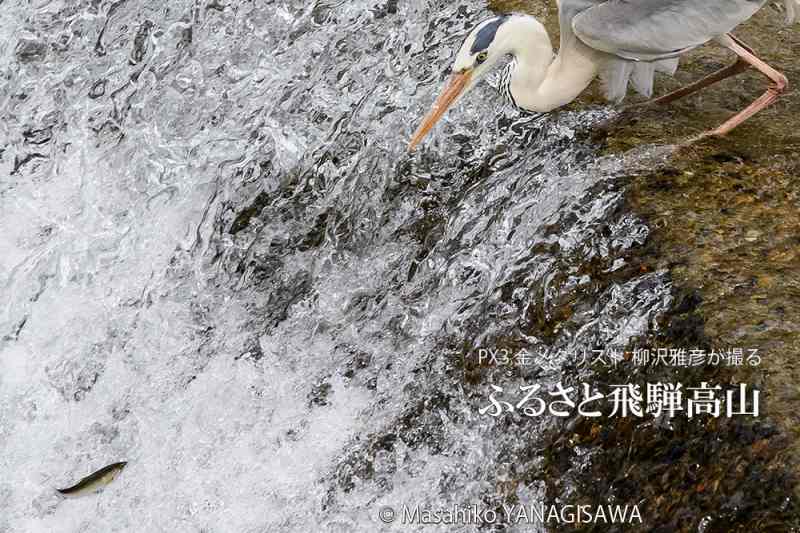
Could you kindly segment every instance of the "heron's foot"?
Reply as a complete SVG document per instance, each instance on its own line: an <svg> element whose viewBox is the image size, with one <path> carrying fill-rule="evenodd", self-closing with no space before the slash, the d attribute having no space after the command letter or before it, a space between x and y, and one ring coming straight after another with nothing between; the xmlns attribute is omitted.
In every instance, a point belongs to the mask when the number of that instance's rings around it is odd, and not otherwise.
<svg viewBox="0 0 800 533"><path fill-rule="evenodd" d="M717 139L723 137L724 133L720 132L718 128L713 130L709 130L696 135L691 136L676 144L675 147L675 154L696 148L698 144L711 139Z"/></svg>

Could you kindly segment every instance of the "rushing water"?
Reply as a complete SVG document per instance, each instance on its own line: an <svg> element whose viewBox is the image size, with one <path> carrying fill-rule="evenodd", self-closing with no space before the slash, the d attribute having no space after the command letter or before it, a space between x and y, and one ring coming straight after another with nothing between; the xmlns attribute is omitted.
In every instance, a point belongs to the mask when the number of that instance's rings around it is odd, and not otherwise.
<svg viewBox="0 0 800 533"><path fill-rule="evenodd" d="M178 532L377 531L387 527L376 514L381 505L499 504L510 497L505 483L536 469L537 432L556 421L480 416L492 383L509 387L568 379L579 354L596 346L623 345L631 336L645 333L670 300L668 279L662 273L624 273L628 255L647 238L648 227L623 208L625 160L599 157L576 132L597 118L590 111L527 118L510 109L490 83L482 83L445 120L413 158L404 154L407 138L438 90L452 52L471 25L490 13L478 2L317 1L7 1L0 3L0 113L0 509L0 531L163 531ZM52 490L120 459L130 462L118 479L100 494L62 501ZM466 378L478 349L517 346L541 355L548 365L479 368L480 379ZM543 499L541 485L521 482L511 490L522 503Z"/></svg>

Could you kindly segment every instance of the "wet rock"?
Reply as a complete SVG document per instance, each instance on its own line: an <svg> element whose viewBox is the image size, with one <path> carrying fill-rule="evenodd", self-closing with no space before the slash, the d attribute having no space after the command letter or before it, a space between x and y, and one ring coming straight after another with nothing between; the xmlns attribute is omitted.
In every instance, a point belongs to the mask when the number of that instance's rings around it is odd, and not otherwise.
<svg viewBox="0 0 800 533"><path fill-rule="evenodd" d="M92 86L88 94L89 98L94 99L98 98L104 95L106 87L107 81L106 79L100 79L95 82Z"/></svg>
<svg viewBox="0 0 800 533"><path fill-rule="evenodd" d="M258 361L262 359L264 355L263 351L257 338L250 341L244 351L235 357L236 360L243 359L254 361Z"/></svg>
<svg viewBox="0 0 800 533"><path fill-rule="evenodd" d="M23 132L23 136L27 144L38 145L44 144L50 141L52 137L52 127L46 127L42 128L32 128Z"/></svg>
<svg viewBox="0 0 800 533"><path fill-rule="evenodd" d="M153 23L147 19L140 26L134 38L133 46L129 58L129 62L131 65L135 65L141 62L147 54L148 49L147 45L150 34L153 28Z"/></svg>
<svg viewBox="0 0 800 533"><path fill-rule="evenodd" d="M329 396L332 390L332 385L327 381L329 377L324 377L314 384L307 396L309 407L318 406L324 406L329 404Z"/></svg>
<svg viewBox="0 0 800 533"><path fill-rule="evenodd" d="M15 51L16 59L22 63L29 63L43 60L47 54L47 45L44 41L33 36L25 36L20 38L16 46Z"/></svg>
<svg viewBox="0 0 800 533"><path fill-rule="evenodd" d="M19 156L15 156L12 172L11 170L10 174L13 175L19 173L24 167L30 163L39 159L45 159L48 157L44 154L40 153L30 153Z"/></svg>
<svg viewBox="0 0 800 533"><path fill-rule="evenodd" d="M60 362L52 367L45 367L45 373L50 383L61 395L67 401L81 402L92 389L105 370L105 366L103 362L91 357L79 357Z"/></svg>

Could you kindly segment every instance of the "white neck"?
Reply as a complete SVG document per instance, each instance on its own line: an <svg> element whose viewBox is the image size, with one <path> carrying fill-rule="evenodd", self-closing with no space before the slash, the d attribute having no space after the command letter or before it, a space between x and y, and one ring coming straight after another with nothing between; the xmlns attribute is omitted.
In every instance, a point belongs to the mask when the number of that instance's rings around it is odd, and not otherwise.
<svg viewBox="0 0 800 533"><path fill-rule="evenodd" d="M598 74L598 53L582 43L571 34L562 40L562 46L557 56L553 57L552 45L547 31L536 19L521 16L512 18L502 28L504 41L510 54L516 57L516 67L512 73L510 89L516 104L525 109L536 112L548 112L565 105L577 98Z"/></svg>

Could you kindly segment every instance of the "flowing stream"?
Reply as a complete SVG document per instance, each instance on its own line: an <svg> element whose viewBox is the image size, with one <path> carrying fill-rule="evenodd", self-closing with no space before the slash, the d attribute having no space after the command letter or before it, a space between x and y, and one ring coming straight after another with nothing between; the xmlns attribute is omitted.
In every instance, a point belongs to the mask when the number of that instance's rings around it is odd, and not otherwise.
<svg viewBox="0 0 800 533"><path fill-rule="evenodd" d="M603 111L564 112L542 117L521 116L507 105L489 79L461 101L412 158L404 152L408 138L441 86L452 53L471 26L490 13L480 1L281 1L0 1L0 510L0 531L343 532L414 530L397 522L387 526L377 515L382 506L498 505L509 498L507 483L537 469L537 435L560 420L481 416L492 384L505 387L574 380L581 355L597 347L624 346L631 337L646 333L671 300L667 275L627 270L628 258L648 237L648 226L624 208L626 159L600 156L579 133ZM63 500L54 491L114 461L129 461L121 475L100 494ZM478 365L479 350L510 346L538 355L536 365ZM512 492L520 503L544 499L542 483L515 483ZM442 526L425 531L472 531L474 526Z"/></svg>

